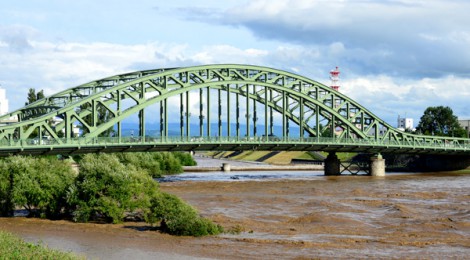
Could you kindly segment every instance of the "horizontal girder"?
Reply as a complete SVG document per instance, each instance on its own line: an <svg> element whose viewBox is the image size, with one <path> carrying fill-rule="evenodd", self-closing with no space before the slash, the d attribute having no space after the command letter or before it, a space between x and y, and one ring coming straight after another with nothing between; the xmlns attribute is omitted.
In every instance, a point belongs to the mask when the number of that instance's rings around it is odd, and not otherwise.
<svg viewBox="0 0 470 260"><path fill-rule="evenodd" d="M46 143L23 143L19 146L10 146L2 144L2 148L0 151L0 156L4 156L15 154L51 155L60 154L80 154L94 152L126 152L149 151L206 151L210 150L219 151L255 150L262 151L315 151L340 152L393 153L422 154L433 154L470 155L470 149L462 145L458 146L448 145L414 143L413 146L401 144L397 142L369 142L358 139L347 144L339 142L333 138L295 138L284 140L267 140L263 137L243 139L222 137L204 138L193 138L189 140L182 140L181 137L163 138L151 138L129 137L121 139L117 138L80 138L72 139L67 142L60 145L54 143L50 141Z"/></svg>

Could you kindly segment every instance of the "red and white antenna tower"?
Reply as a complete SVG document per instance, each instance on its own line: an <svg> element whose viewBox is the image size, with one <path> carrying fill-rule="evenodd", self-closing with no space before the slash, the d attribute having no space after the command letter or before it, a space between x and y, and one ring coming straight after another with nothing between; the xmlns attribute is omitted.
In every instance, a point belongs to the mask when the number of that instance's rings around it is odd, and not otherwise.
<svg viewBox="0 0 470 260"><path fill-rule="evenodd" d="M337 91L339 91L339 83L338 85L339 80L339 76L340 72L338 67L336 67L335 70L330 71L331 87L333 89Z"/></svg>

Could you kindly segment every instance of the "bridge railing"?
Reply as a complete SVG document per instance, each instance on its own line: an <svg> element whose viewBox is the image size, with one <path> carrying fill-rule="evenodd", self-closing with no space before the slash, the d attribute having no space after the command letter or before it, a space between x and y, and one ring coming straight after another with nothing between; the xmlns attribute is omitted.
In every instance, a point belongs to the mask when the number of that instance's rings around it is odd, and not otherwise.
<svg viewBox="0 0 470 260"><path fill-rule="evenodd" d="M207 144L225 144L229 143L250 144L313 144L335 145L385 147L432 149L447 150L445 149L463 150L465 151L470 150L470 139L447 139L419 138L413 141L407 140L402 140L381 139L377 140L373 139L354 139L319 137L297 137L255 136L251 137L217 136L191 136L193 137L181 136L158 137L144 136L108 137L96 137L90 138L85 136L77 138L49 139L45 138L41 139L36 138L23 140L0 140L0 149L5 148L25 148L66 146L75 147L105 145L129 145L140 144L144 145L152 144L156 145L161 144L186 144L190 143Z"/></svg>

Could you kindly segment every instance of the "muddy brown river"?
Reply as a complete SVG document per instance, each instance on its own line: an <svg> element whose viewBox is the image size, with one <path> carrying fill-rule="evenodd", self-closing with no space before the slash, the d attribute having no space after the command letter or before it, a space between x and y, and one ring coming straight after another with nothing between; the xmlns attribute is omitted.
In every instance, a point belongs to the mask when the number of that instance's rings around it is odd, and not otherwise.
<svg viewBox="0 0 470 260"><path fill-rule="evenodd" d="M211 219L225 228L241 231L237 234L225 234L205 238L175 237L150 230L142 223L126 223L119 225L93 224L78 224L65 221L52 221L26 218L0 219L0 228L19 235L28 241L40 241L50 247L79 253L93 259L242 259L330 259L347 258L466 259L470 258L470 174L441 173L437 174L390 174L382 178L355 176L325 177L317 172L310 176L303 174L298 178L255 178L215 181L194 179L160 183L162 190L180 196L200 211L202 215ZM269 171L266 175L277 174Z"/></svg>

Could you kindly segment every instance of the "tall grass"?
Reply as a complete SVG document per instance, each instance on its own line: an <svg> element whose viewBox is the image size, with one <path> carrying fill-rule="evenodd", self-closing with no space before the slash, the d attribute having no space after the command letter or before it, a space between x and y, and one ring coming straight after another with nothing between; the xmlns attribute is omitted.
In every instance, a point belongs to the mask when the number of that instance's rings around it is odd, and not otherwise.
<svg viewBox="0 0 470 260"><path fill-rule="evenodd" d="M0 259L64 259L68 259L72 260L79 259L85 259L85 257L81 257L73 254L50 249L40 245L26 242L19 238L9 233L0 230Z"/></svg>

